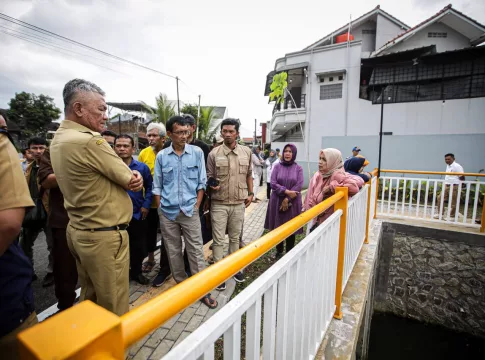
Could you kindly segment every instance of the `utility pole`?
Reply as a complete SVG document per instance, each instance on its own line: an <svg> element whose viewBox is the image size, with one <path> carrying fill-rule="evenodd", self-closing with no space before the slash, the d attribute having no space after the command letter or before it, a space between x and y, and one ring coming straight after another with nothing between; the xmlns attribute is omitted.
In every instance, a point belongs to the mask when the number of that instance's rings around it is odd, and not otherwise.
<svg viewBox="0 0 485 360"><path fill-rule="evenodd" d="M180 115L180 108L179 91L179 79L177 75L176 77L177 93L177 101L178 115Z"/></svg>
<svg viewBox="0 0 485 360"><path fill-rule="evenodd" d="M257 135L256 131L257 127L257 119L255 119L254 122L254 144L256 147L257 143Z"/></svg>
<svg viewBox="0 0 485 360"><path fill-rule="evenodd" d="M383 129L383 125L384 105L385 87L384 87L381 93L381 112L380 125L379 142L379 146L378 165L378 179L380 178L381 166L382 146Z"/></svg>
<svg viewBox="0 0 485 360"><path fill-rule="evenodd" d="M200 138L199 137L199 127L200 113L200 109L201 95L198 95L198 111L197 120L196 135L196 139Z"/></svg>

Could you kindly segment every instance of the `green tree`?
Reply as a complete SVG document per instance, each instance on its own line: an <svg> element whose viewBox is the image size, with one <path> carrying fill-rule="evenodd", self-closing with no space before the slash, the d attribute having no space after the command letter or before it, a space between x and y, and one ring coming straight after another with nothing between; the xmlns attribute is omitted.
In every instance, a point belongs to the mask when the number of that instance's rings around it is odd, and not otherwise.
<svg viewBox="0 0 485 360"><path fill-rule="evenodd" d="M276 104L278 104L283 103L284 99L284 94L285 90L287 87L287 72L283 72L278 74L274 75L272 84L270 85L271 93L269 94L270 98L270 101L276 100Z"/></svg>
<svg viewBox="0 0 485 360"><path fill-rule="evenodd" d="M145 109L150 113L156 115L153 121L162 123L165 125L169 118L175 115L175 112L174 108L175 104L170 104L165 94L160 93L155 99L156 101L156 111L151 107L146 104L144 104Z"/></svg>
<svg viewBox="0 0 485 360"><path fill-rule="evenodd" d="M213 138L219 130L220 125L223 119L221 118L217 118L217 115L215 111L215 107L211 106L207 107L201 107L201 114L199 122L199 138L207 142L211 142Z"/></svg>
<svg viewBox="0 0 485 360"><path fill-rule="evenodd" d="M197 121L198 113L198 106L194 104L187 104L181 109L181 113L184 114L188 114L192 115Z"/></svg>
<svg viewBox="0 0 485 360"><path fill-rule="evenodd" d="M23 135L28 137L33 136L44 136L47 132L47 126L53 121L58 119L61 113L61 110L55 106L53 98L42 94L38 95L31 93L22 92L15 94L15 97L10 100L8 114L10 120L18 125L22 129Z"/></svg>

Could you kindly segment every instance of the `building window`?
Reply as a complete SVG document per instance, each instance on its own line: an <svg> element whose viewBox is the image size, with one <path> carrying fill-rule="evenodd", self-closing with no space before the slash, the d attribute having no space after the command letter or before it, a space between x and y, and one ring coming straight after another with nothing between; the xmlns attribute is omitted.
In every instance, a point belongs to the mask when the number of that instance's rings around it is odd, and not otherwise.
<svg viewBox="0 0 485 360"><path fill-rule="evenodd" d="M340 84L324 85L320 86L320 100L335 99L342 98L343 83L338 83Z"/></svg>
<svg viewBox="0 0 485 360"><path fill-rule="evenodd" d="M363 29L362 32L363 35L376 35L376 30L374 29Z"/></svg>
<svg viewBox="0 0 485 360"><path fill-rule="evenodd" d="M333 81L333 77L329 77L329 82L332 82Z"/></svg>
<svg viewBox="0 0 485 360"><path fill-rule="evenodd" d="M447 38L447 33L445 32L428 32L428 38Z"/></svg>
<svg viewBox="0 0 485 360"><path fill-rule="evenodd" d="M339 75L338 78L339 81L342 81L343 79L343 75Z"/></svg>

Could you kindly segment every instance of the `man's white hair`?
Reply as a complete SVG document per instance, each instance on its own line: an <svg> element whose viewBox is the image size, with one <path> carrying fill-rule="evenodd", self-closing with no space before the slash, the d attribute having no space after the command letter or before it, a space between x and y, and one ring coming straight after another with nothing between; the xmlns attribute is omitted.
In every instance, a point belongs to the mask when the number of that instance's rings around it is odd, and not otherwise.
<svg viewBox="0 0 485 360"><path fill-rule="evenodd" d="M153 129L157 129L160 137L165 136L166 136L166 130L165 126L161 123L159 123L151 122L147 127L147 133L151 131Z"/></svg>
<svg viewBox="0 0 485 360"><path fill-rule="evenodd" d="M82 79L74 79L65 84L63 91L63 97L65 109L66 109L70 106L74 99L76 94L80 92L94 92L99 94L105 97L105 93L100 87L93 83Z"/></svg>

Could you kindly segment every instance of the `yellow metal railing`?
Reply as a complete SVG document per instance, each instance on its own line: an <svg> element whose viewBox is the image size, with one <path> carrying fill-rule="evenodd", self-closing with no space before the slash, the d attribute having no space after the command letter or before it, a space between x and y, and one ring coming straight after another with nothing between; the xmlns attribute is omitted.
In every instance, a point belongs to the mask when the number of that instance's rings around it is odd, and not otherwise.
<svg viewBox="0 0 485 360"><path fill-rule="evenodd" d="M453 173L445 172L427 171L405 170L399 170L381 169L381 173L407 174L426 175L435 175L439 176L446 175L463 176L481 178L485 178L485 173ZM482 207L482 211L480 223L481 224L480 228L480 232L485 232L485 195L484 197ZM378 196L376 196L375 203L375 207L376 211L374 215L375 219L377 215L377 206ZM377 179L376 189L379 190L379 179Z"/></svg>
<svg viewBox="0 0 485 360"><path fill-rule="evenodd" d="M342 283L343 275L348 199L348 188L337 188L336 194L234 253L138 307L119 317L89 301L85 301L19 334L21 357L27 359L122 359L126 349L190 305L199 300L206 294L263 255L314 218L333 206L335 210L341 210L338 261L336 285L336 306L335 317L341 319Z"/></svg>

